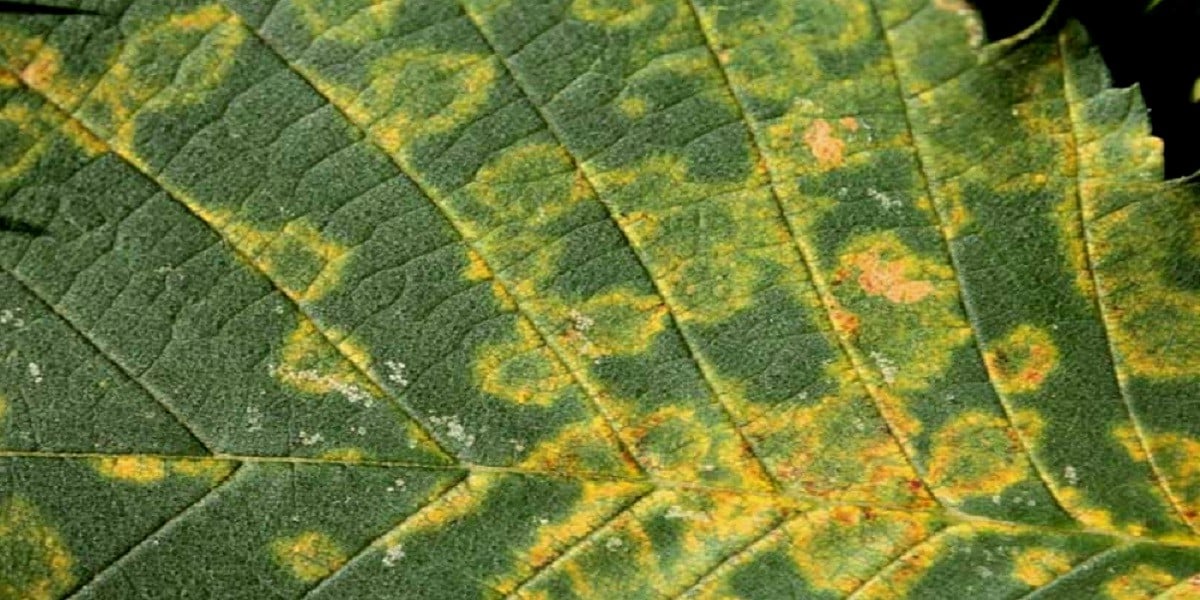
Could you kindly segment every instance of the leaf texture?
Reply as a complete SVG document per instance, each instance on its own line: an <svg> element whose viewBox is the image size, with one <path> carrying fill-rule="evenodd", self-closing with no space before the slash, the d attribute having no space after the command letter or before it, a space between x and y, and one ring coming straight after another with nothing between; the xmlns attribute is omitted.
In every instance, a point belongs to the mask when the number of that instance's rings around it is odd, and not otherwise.
<svg viewBox="0 0 1200 600"><path fill-rule="evenodd" d="M1146 598L1179 599L1200 595L1200 195L1186 182L1163 182L1160 142L1151 136L1138 90L1116 88L1078 25L990 46L971 7L957 0L463 0L114 1L6 9L0 23L0 598Z"/></svg>

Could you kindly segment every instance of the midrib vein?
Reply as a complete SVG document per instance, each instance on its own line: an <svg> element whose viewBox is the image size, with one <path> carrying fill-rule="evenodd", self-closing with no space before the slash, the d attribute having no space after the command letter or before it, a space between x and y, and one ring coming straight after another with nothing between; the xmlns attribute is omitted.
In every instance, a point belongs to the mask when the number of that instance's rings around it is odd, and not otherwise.
<svg viewBox="0 0 1200 600"><path fill-rule="evenodd" d="M739 497L766 499L777 503L780 508L792 514L846 507L927 515L950 524L1008 528L1013 530L1063 536L1076 535L1094 535L1132 544L1150 544L1169 547L1200 549L1200 535L1163 536L1150 534L1137 535L1116 531L1077 526L1058 526L1003 520L969 514L939 506L924 507L865 502L832 501L826 497L791 492L787 493L699 485L686 482L595 473L584 473L469 464L452 465L381 460L353 460L288 456L268 456L225 454L209 456L157 454L131 454L80 452L55 452L0 450L0 459L25 460L94 460L128 457L169 461L213 460L241 464L287 464L297 466L331 466L343 468L383 468L440 471L454 471L487 474L540 477L583 482L622 482L643 484L652 490L669 490L684 493L717 494Z"/></svg>

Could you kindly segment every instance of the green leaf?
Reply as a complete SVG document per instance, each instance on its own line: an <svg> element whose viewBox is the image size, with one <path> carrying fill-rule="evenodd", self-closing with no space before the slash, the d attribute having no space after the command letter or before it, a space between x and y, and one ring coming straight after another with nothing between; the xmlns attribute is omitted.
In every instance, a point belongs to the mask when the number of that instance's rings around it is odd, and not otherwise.
<svg viewBox="0 0 1200 600"><path fill-rule="evenodd" d="M1103 64L1078 26L989 47L975 13L961 0L387 1L115 0L0 15L0 523L0 598L381 598L1151 598L1195 597L1200 552L1200 194L1184 183L1162 181L1161 154L1137 90L1111 88Z"/></svg>

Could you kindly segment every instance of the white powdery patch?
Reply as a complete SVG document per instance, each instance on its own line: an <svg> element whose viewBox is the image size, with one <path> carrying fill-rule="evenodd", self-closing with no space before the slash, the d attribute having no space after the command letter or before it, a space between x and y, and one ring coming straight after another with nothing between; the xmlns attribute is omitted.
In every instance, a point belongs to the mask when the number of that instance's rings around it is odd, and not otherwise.
<svg viewBox="0 0 1200 600"><path fill-rule="evenodd" d="M475 443L476 438L474 434L467 432L466 428L461 424L457 415L450 415L446 416L431 416L429 419L432 424L445 427L447 437L459 443L464 447L469 448Z"/></svg>
<svg viewBox="0 0 1200 600"><path fill-rule="evenodd" d="M371 408L374 404L374 400L369 392L357 385L348 383L335 376L323 375L316 371L311 369L296 370L286 366L269 365L269 371L272 376L285 379L311 383L317 386L328 388L340 394L353 404L362 403L364 407Z"/></svg>
<svg viewBox="0 0 1200 600"><path fill-rule="evenodd" d="M19 307L15 309L6 309L0 310L0 325L11 325L16 328L23 328L26 322L15 314L21 310Z"/></svg>
<svg viewBox="0 0 1200 600"><path fill-rule="evenodd" d="M895 383L899 370L895 362L877 351L871 351L870 356L875 363L885 382L889 385Z"/></svg>
<svg viewBox="0 0 1200 600"><path fill-rule="evenodd" d="M384 365L388 372L387 379L401 388L407 387L410 382L407 378L405 363L397 360L386 360Z"/></svg>
<svg viewBox="0 0 1200 600"><path fill-rule="evenodd" d="M581 333L587 332L589 330L595 325L595 320L583 314L576 310L572 310L569 314L573 329Z"/></svg>
<svg viewBox="0 0 1200 600"><path fill-rule="evenodd" d="M402 544L396 544L389 547L385 550L382 562L387 567L393 567L406 556L404 549Z"/></svg>
<svg viewBox="0 0 1200 600"><path fill-rule="evenodd" d="M711 518L707 513L700 511L686 510L677 505L672 505L664 516L667 519L679 519L701 521L706 521Z"/></svg>
<svg viewBox="0 0 1200 600"><path fill-rule="evenodd" d="M886 210L890 210L901 206L902 202L874 188L868 188L867 193L870 197L880 203L881 206Z"/></svg>
<svg viewBox="0 0 1200 600"><path fill-rule="evenodd" d="M386 491L390 492L403 491L406 487L406 481L402 478L398 478L394 480L393 485L387 487Z"/></svg>
<svg viewBox="0 0 1200 600"><path fill-rule="evenodd" d="M246 429L247 432L254 432L263 430L263 413L257 406L247 406L246 411L246 420L247 424Z"/></svg>
<svg viewBox="0 0 1200 600"><path fill-rule="evenodd" d="M40 366L34 362L30 362L27 366L29 375L35 384L41 384L44 380L43 374Z"/></svg>
<svg viewBox="0 0 1200 600"><path fill-rule="evenodd" d="M1075 467L1071 465L1067 465L1064 469L1063 473L1064 477L1070 485L1074 486L1079 483L1079 478L1078 473Z"/></svg>
<svg viewBox="0 0 1200 600"><path fill-rule="evenodd" d="M322 434L318 432L311 433L311 434L304 431L299 431L298 436L301 444L305 446L311 446L321 442L323 438Z"/></svg>

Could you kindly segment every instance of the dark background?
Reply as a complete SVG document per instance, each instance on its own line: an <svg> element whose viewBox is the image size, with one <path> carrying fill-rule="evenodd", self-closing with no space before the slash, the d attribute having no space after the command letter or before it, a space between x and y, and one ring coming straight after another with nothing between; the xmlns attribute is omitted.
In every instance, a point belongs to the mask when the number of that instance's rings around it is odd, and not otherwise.
<svg viewBox="0 0 1200 600"><path fill-rule="evenodd" d="M1153 133L1164 140L1167 178L1190 176L1200 171L1200 104L1192 100L1193 87L1200 74L1200 0L1162 0L1153 9L1146 9L1149 0L1063 0L1050 27L1061 26L1065 19L1072 18L1082 22L1102 53L1118 86L1138 84L1149 108ZM1049 4L1048 0L973 0L983 16L988 38L995 40L1010 36L1037 21Z"/></svg>

